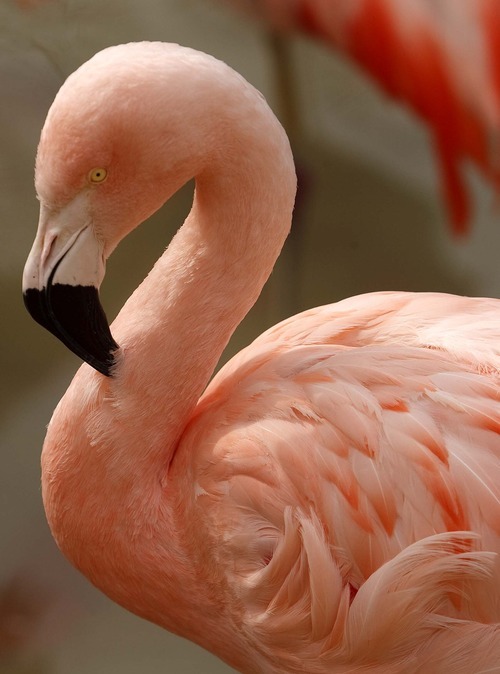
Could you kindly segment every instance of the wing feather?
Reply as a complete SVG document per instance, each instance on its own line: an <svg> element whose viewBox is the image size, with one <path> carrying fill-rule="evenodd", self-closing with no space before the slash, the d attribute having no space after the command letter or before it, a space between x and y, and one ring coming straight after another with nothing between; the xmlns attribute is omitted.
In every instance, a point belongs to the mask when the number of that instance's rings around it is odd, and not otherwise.
<svg viewBox="0 0 500 674"><path fill-rule="evenodd" d="M500 321L496 302L446 296L377 293L310 311L272 328L220 371L202 399L181 452L194 476L193 509L214 543L214 563L225 570L228 586L241 604L249 640L280 647L280 671L294 671L292 662L330 657L339 662L358 645L360 667L387 654L383 672L412 672L394 664L404 651L419 646L411 634L453 633L452 621L481 615L484 622L500 620L500 564L492 561L500 549ZM500 662L500 636L489 632L481 637ZM456 588L459 576L470 579L467 598ZM487 574L496 578L487 591L483 588ZM476 340L478 326L483 330L484 340Z"/></svg>

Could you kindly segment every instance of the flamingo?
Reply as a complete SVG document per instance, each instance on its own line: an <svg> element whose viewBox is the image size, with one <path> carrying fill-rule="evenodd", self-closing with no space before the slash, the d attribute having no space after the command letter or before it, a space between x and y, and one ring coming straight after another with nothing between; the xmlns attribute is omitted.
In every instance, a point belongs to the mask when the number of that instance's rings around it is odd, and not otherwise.
<svg viewBox="0 0 500 674"><path fill-rule="evenodd" d="M302 32L339 51L358 64L388 95L405 104L427 124L435 148L441 175L442 191L454 232L464 234L470 225L471 209L462 169L465 162L473 163L498 191L500 184L500 175L497 156L500 128L500 6L496 0L343 0L230 0L235 4L251 10L283 34L293 31ZM467 58L463 59L466 44Z"/></svg>
<svg viewBox="0 0 500 674"><path fill-rule="evenodd" d="M41 136L36 163L36 188L41 205L38 232L22 277L25 301L32 315L85 361L52 415L42 453L42 494L50 528L62 552L93 584L126 609L208 649L242 673L476 674L500 671L500 461L500 301L432 293L379 292L308 310L269 329L231 360L209 381L225 344L260 293L289 231L296 186L293 160L286 134L260 93L224 63L200 52L173 44L144 42L110 47L96 54L65 81L51 106ZM117 243L194 176L196 185L192 210L163 255L124 306L110 329L97 295L107 258Z"/></svg>

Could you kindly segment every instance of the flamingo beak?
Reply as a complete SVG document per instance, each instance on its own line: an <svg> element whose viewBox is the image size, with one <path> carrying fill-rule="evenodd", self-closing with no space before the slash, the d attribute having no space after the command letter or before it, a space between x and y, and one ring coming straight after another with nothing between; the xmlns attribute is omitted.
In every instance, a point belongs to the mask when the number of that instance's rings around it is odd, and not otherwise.
<svg viewBox="0 0 500 674"><path fill-rule="evenodd" d="M99 300L99 287L103 277L105 265L101 245L97 240L90 226L84 223L75 227L64 226L71 208L66 208L55 215L42 208L38 233L26 264L23 277L23 293L25 305L32 317L64 343L68 348L98 371L107 376L111 376L118 347L111 334L106 316Z"/></svg>

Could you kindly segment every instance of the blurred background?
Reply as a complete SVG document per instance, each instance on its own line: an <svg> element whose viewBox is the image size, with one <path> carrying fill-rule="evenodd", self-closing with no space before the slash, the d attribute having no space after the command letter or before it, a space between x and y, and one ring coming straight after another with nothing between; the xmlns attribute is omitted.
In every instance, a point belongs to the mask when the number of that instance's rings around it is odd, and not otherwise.
<svg viewBox="0 0 500 674"><path fill-rule="evenodd" d="M80 362L30 319L23 306L20 286L23 266L35 234L39 208L33 190L33 169L37 143L47 110L65 77L94 53L107 45L146 39L178 42L210 53L229 63L263 92L291 134L300 178L299 197L292 236L264 293L234 337L226 358L280 318L305 308L376 289L433 290L472 295L500 296L498 211L495 206L495 150L496 100L486 102L483 118L478 110L488 77L468 72L468 84L461 87L468 119L475 133L471 151L458 151L463 182L453 194L453 175L448 176L448 198L443 198L443 172L436 146L436 121L442 108L428 109L412 96L412 87L400 86L405 76L402 56L397 80L384 87L394 94L389 99L380 80L390 64L376 61L387 37L381 36L370 50L355 50L341 32L342 22L332 22L330 32L321 30L311 2L303 3L307 10L290 18L285 10L299 7L300 0L236 3L213 0L1 0L0 11L0 162L1 312L0 503L0 674L121 674L181 672L223 673L233 671L206 652L129 614L106 599L73 570L55 547L45 522L39 484L39 455L49 417ZM160 254L188 211L193 188L189 184L143 227L128 238L111 258L101 295L110 319ZM470 43L465 35L445 36L446 43L469 44L468 63L481 35L473 29ZM278 33L243 8L255 14L267 7ZM452 105L441 129L448 129L455 113ZM441 85L428 92L430 101L442 94ZM450 1L438 0L433 5L449 9ZM460 74L462 66L456 52L454 62ZM468 194L469 210L463 206L464 190ZM460 31L472 21L453 24ZM340 50L327 44L333 35ZM412 0L404 6L411 7L426 0ZM456 6L469 4L469 0L453 0ZM468 234L457 235L468 224ZM368 32L376 36L375 22Z"/></svg>

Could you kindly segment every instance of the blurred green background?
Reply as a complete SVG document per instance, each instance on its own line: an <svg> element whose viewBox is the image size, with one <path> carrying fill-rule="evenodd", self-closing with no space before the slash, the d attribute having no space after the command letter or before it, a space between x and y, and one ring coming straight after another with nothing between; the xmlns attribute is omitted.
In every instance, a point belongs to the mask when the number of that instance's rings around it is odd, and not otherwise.
<svg viewBox="0 0 500 674"><path fill-rule="evenodd" d="M146 39L178 42L210 53L228 62L262 91L278 113L287 117L278 85L281 67L273 40L264 27L215 0L67 0L25 1L3 0L0 9L0 134L1 368L0 445L2 465L0 476L0 674L218 673L232 671L206 652L129 614L102 596L70 567L52 541L44 517L39 484L39 455L48 418L79 364L77 359L29 318L23 307L20 285L22 269L35 234L38 210L33 188L33 165L39 134L50 103L65 77L96 51L111 44ZM324 47L298 36L286 40L296 123L293 128L294 149L302 178L301 198L292 237L261 299L235 335L229 351L236 351L271 324L293 312L361 292L381 289L436 290L465 294L499 296L500 272L497 262L500 235L492 191L471 168L469 178L474 200L473 232L463 242L452 238L440 196L432 150L425 127L394 102L389 101L353 66ZM141 281L189 210L192 186L187 186L149 222L129 237L111 259L102 292L107 314L112 319L131 290Z"/></svg>

